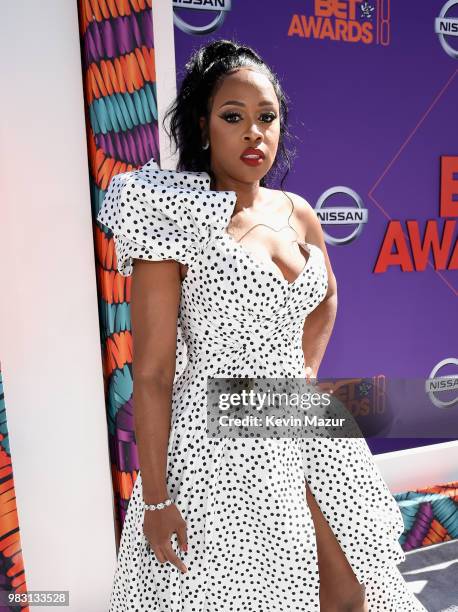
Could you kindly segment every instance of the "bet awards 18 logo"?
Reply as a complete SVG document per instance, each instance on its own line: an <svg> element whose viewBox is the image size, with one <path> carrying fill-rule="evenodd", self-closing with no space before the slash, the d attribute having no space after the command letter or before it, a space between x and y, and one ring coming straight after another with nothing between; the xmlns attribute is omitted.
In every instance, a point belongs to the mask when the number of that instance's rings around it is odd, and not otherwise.
<svg viewBox="0 0 458 612"><path fill-rule="evenodd" d="M303 14L297 13L292 15L288 31L288 36L309 39L326 39L339 42L390 45L390 0L348 0L344 2L340 0L307 0Z"/></svg>
<svg viewBox="0 0 458 612"><path fill-rule="evenodd" d="M388 225L374 269L374 273L383 273L391 266L400 266L402 272L424 271L432 254L434 270L458 270L458 241L456 236L458 212L458 156L441 156L440 175L440 194L439 215L442 219L431 219L427 220L422 238L419 220L406 220L406 232L401 221L391 220ZM441 222L445 219L441 230Z"/></svg>

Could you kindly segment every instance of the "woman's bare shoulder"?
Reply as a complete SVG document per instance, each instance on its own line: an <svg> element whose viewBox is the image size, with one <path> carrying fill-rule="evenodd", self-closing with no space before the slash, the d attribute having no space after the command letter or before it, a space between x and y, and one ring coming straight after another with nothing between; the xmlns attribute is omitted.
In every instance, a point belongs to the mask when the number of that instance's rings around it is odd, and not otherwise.
<svg viewBox="0 0 458 612"><path fill-rule="evenodd" d="M285 195L290 197L293 201L295 206L297 205L299 212L313 212L313 208L306 199L302 196L293 192L278 189L274 189L263 187L264 195L266 201L274 201L280 204L285 202Z"/></svg>
<svg viewBox="0 0 458 612"><path fill-rule="evenodd" d="M315 210L309 202L301 195L291 192L285 191L284 193L292 199L294 206L294 217L300 226L306 241L318 244L322 249L324 246L324 238L320 221Z"/></svg>
<svg viewBox="0 0 458 612"><path fill-rule="evenodd" d="M291 201L294 206L292 216L290 220L302 239L306 240L308 228L316 224L316 215L314 209L304 197L296 193L279 189L263 188L266 201L272 203L274 207L281 217L291 212Z"/></svg>
<svg viewBox="0 0 458 612"><path fill-rule="evenodd" d="M312 225L316 216L313 208L307 200L302 196L296 193L288 191L276 190L279 199L283 199L285 205L290 211L292 202L294 206L292 217L300 229L300 234L306 237L308 228Z"/></svg>
<svg viewBox="0 0 458 612"><path fill-rule="evenodd" d="M284 193L292 199L294 204L297 209L298 214L309 215L315 212L313 208L306 198L296 193L287 191L281 192L280 190L279 194Z"/></svg>

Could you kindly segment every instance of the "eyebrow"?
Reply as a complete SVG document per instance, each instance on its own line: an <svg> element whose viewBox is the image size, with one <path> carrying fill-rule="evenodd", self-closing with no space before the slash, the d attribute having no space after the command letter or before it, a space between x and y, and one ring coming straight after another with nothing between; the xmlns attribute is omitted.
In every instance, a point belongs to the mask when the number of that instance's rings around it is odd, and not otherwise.
<svg viewBox="0 0 458 612"><path fill-rule="evenodd" d="M221 108L226 105L232 105L244 107L245 105L243 102L235 100L229 100L225 102L219 107ZM274 106L273 102L272 102L268 100L263 100L259 102L258 106Z"/></svg>

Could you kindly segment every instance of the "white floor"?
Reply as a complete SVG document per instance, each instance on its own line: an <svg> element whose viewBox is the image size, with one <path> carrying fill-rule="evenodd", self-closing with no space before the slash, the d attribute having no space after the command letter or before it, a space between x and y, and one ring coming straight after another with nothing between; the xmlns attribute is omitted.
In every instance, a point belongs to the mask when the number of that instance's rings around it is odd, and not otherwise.
<svg viewBox="0 0 458 612"><path fill-rule="evenodd" d="M406 561L400 564L399 568L411 589L429 612L458 612L458 539L420 549L407 553Z"/></svg>

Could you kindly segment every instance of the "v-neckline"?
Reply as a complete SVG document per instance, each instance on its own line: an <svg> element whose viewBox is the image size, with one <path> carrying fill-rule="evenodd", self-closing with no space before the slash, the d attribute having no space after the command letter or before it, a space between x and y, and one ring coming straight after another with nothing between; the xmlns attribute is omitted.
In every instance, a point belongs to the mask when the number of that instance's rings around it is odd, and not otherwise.
<svg viewBox="0 0 458 612"><path fill-rule="evenodd" d="M267 264L258 259L225 230L221 233L248 259L255 265L278 280L282 284L289 288L293 287L302 277L308 269L311 258L313 254L313 247L316 245L302 241L297 241L300 248L303 244L307 247L308 255L306 262L301 270L293 281L289 281L285 278L280 269L276 266L279 270L278 274L266 266ZM273 262L272 260L272 265L277 265Z"/></svg>

